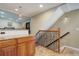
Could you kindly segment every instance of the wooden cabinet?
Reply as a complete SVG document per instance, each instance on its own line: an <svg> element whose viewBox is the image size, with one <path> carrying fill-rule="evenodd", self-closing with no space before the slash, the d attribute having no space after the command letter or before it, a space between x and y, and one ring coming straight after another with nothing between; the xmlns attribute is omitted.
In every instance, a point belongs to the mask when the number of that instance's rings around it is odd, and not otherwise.
<svg viewBox="0 0 79 59"><path fill-rule="evenodd" d="M30 55L34 55L35 51L35 38L33 37L27 37L27 40L26 37L22 37L24 38L19 38L18 43L19 44L18 47L18 55L22 54L20 55L25 55L29 56Z"/></svg>
<svg viewBox="0 0 79 59"><path fill-rule="evenodd" d="M15 56L16 54L16 40L14 39L10 39L12 40L1 40L0 43L0 55L7 56Z"/></svg>
<svg viewBox="0 0 79 59"><path fill-rule="evenodd" d="M0 40L0 56L31 56L35 54L35 38L32 36L27 36L29 37L24 37L11 39L4 40Z"/></svg>

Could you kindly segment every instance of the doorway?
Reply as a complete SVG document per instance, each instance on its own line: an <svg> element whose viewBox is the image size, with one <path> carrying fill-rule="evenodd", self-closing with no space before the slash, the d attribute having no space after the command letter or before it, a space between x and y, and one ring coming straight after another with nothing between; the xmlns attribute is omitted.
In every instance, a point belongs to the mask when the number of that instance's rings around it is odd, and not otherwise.
<svg viewBox="0 0 79 59"><path fill-rule="evenodd" d="M30 22L27 22L26 24L26 28L29 32L30 35Z"/></svg>

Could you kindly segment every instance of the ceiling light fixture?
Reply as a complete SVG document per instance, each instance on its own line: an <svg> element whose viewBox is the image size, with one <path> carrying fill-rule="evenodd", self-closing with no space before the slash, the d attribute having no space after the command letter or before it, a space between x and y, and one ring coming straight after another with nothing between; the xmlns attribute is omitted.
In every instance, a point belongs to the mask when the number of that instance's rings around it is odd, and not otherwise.
<svg viewBox="0 0 79 59"><path fill-rule="evenodd" d="M43 6L41 3L40 5L41 9Z"/></svg>
<svg viewBox="0 0 79 59"><path fill-rule="evenodd" d="M19 9L18 14L18 15L20 18L24 15L20 14L23 12L21 12L22 10L22 6L19 6L18 9Z"/></svg>
<svg viewBox="0 0 79 59"><path fill-rule="evenodd" d="M18 8L13 10L17 11L17 15L19 20L21 20L23 16L22 13L22 6L18 6ZM17 20L16 19L16 21L17 21Z"/></svg>
<svg viewBox="0 0 79 59"><path fill-rule="evenodd" d="M64 23L70 22L69 21L67 17L66 16L64 19Z"/></svg>
<svg viewBox="0 0 79 59"><path fill-rule="evenodd" d="M20 9L15 9L13 10L18 11Z"/></svg>

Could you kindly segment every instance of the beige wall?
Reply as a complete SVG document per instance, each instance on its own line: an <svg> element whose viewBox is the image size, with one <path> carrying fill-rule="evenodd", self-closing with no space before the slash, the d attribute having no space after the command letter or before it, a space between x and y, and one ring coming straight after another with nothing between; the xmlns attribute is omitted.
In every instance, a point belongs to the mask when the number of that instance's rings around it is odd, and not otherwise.
<svg viewBox="0 0 79 59"><path fill-rule="evenodd" d="M63 13L64 12L60 9L62 8L53 8L55 9L51 9L42 13L40 13L40 14L33 17L32 16L31 25L31 32L32 34L36 34L39 30L46 30L50 28L58 19Z"/></svg>
<svg viewBox="0 0 79 59"><path fill-rule="evenodd" d="M55 28L59 28L58 27L61 29L61 35L67 32L70 32L70 34L62 39L61 42L62 44L60 45L65 45L77 48L79 48L79 10L74 10L76 11L72 11L63 15L51 28L51 29Z"/></svg>
<svg viewBox="0 0 79 59"><path fill-rule="evenodd" d="M53 11L51 9L50 11L46 11L46 12L40 14L33 17L32 16L31 25L31 33L34 34L40 30L45 29L43 26L47 21L50 16L52 15Z"/></svg>
<svg viewBox="0 0 79 59"><path fill-rule="evenodd" d="M41 29L42 31L42 29L46 30L50 28L63 14L67 12L69 12L76 9L79 9L79 5L78 7L79 4L71 3L73 4L69 3L68 4L64 4L58 7L54 8L52 8L52 9L45 12L41 13L40 14L33 17L32 16L31 27L31 32L32 34L36 34L36 32L37 32ZM39 11L38 10L38 12L39 12Z"/></svg>

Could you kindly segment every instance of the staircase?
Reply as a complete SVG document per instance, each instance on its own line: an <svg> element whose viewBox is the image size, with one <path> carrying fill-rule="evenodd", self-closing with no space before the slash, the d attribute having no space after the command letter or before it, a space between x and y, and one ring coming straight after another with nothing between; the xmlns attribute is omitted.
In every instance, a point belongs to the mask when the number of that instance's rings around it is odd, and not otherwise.
<svg viewBox="0 0 79 59"><path fill-rule="evenodd" d="M71 3L73 4L64 4L53 9L47 11L36 16L31 18L32 19L31 22L31 34L35 35L40 29L45 30L47 30L51 28L55 23L58 19L66 13L74 10L79 9L79 8L78 4L77 4Z"/></svg>
<svg viewBox="0 0 79 59"><path fill-rule="evenodd" d="M37 32L36 36L37 40L37 44L43 46L56 52L60 53L60 39L69 34L69 32L65 33L64 35L60 36L60 29L54 29L52 30L41 30L38 32Z"/></svg>
<svg viewBox="0 0 79 59"><path fill-rule="evenodd" d="M45 22L44 21L40 23L40 22L37 22L38 24L37 25L39 25L39 28L38 27L35 27L38 28L37 30L34 31L38 31L36 34L37 42L39 45L41 45L49 49L56 51L56 52L60 52L60 40L62 38L70 33L68 32L61 36L60 36L60 31L55 32L55 31L50 31L48 29L50 29L52 25L60 18L64 13L69 12L74 10L79 9L79 6L77 6L77 4L66 4L59 7L56 10L55 9L52 15L48 17L48 19L45 20ZM43 30L38 31L39 29L43 29ZM40 25L41 24L41 26ZM59 32L59 34L58 33ZM59 36L58 36L59 35Z"/></svg>

